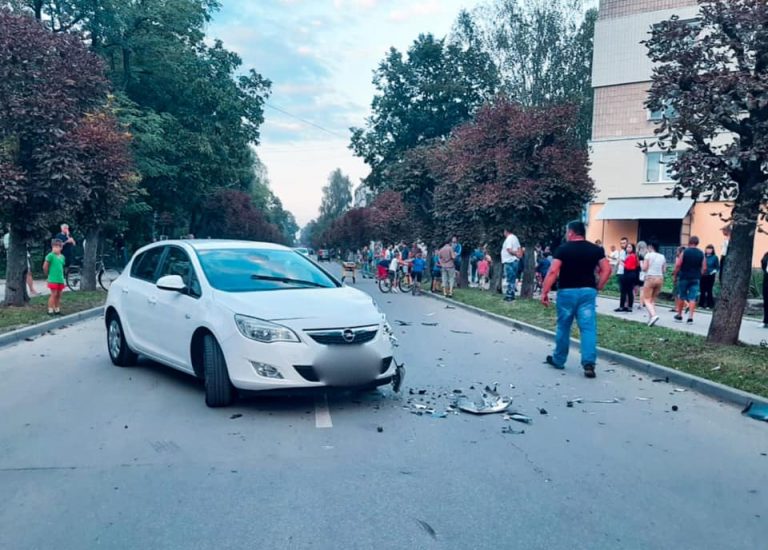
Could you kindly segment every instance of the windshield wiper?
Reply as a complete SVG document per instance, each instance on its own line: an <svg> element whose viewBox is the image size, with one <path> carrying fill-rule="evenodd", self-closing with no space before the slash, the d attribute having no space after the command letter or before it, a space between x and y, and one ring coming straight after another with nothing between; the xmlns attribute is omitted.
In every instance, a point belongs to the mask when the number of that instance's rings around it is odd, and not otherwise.
<svg viewBox="0 0 768 550"><path fill-rule="evenodd" d="M278 277L259 275L251 275L251 279L254 280L268 281L281 282L287 284L292 284L303 285L322 288L330 288L330 287L311 281L296 279L285 277Z"/></svg>

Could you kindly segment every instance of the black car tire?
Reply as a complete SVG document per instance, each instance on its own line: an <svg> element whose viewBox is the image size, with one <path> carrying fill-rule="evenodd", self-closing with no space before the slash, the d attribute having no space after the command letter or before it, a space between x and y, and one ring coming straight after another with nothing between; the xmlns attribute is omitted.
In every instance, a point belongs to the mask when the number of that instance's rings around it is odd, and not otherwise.
<svg viewBox="0 0 768 550"><path fill-rule="evenodd" d="M209 407L225 407L232 404L236 395L236 391L230 380L224 356L219 345L216 340L212 335L209 334L204 336L203 342L204 360L204 380L206 405Z"/></svg>
<svg viewBox="0 0 768 550"><path fill-rule="evenodd" d="M109 356L113 364L117 366L123 367L135 365L138 359L137 354L130 349L127 343L122 325L118 315L114 313L108 318L107 329L107 343Z"/></svg>

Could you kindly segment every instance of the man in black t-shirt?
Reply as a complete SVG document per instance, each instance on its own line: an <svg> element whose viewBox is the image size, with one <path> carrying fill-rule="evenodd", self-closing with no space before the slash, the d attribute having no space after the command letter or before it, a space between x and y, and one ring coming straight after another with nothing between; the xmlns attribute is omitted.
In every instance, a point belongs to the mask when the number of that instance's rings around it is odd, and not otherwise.
<svg viewBox="0 0 768 550"><path fill-rule="evenodd" d="M555 282L559 282L556 302L557 314L557 324L555 350L553 354L546 357L546 362L557 369L563 369L568 356L572 323L576 319L580 332L581 362L586 378L596 378L595 367L597 355L596 299L598 291L603 289L613 271L603 249L585 240L586 230L584 224L578 220L568 224L566 237L567 243L557 249L547 275L544 281L541 300L544 306L550 306L549 294Z"/></svg>
<svg viewBox="0 0 768 550"><path fill-rule="evenodd" d="M683 321L682 313L684 305L687 304L689 311L687 323L692 325L700 287L701 276L707 272L707 265L704 253L698 248L699 238L691 235L687 249L677 258L674 271L674 275L678 292L677 311L674 318L678 323Z"/></svg>

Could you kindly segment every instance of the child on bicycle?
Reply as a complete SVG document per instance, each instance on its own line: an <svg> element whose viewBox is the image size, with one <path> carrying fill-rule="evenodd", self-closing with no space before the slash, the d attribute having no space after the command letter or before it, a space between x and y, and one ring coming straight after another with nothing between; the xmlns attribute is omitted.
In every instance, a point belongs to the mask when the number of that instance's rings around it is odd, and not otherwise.
<svg viewBox="0 0 768 550"><path fill-rule="evenodd" d="M47 285L50 290L50 295L48 301L48 315L60 315L61 296L65 286L64 270L65 262L65 257L62 253L63 244L60 239L53 239L51 245L52 250L45 258L43 266L43 270L47 277Z"/></svg>
<svg viewBox="0 0 768 550"><path fill-rule="evenodd" d="M426 262L422 256L422 252L417 249L415 258L411 261L411 271L413 287L412 288L412 292L413 296L421 294L421 285L423 278L423 273L426 266Z"/></svg>

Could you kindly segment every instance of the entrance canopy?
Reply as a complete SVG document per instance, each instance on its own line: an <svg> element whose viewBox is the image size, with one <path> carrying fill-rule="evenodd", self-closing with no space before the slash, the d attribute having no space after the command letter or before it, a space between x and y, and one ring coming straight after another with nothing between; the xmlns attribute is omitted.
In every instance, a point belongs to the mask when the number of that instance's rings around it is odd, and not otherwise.
<svg viewBox="0 0 768 550"><path fill-rule="evenodd" d="M694 203L692 199L679 200L675 198L656 197L652 198L626 198L608 199L604 207L596 217L597 220L680 220L686 217Z"/></svg>

